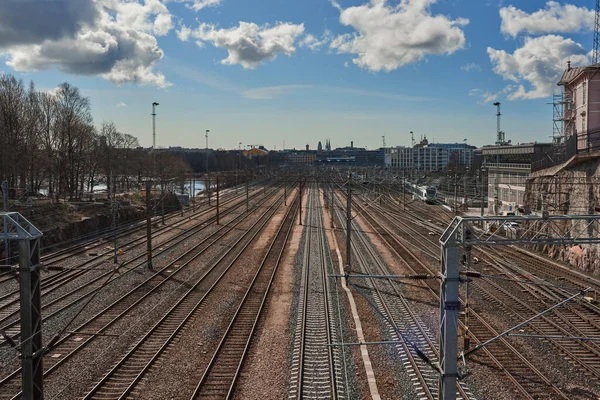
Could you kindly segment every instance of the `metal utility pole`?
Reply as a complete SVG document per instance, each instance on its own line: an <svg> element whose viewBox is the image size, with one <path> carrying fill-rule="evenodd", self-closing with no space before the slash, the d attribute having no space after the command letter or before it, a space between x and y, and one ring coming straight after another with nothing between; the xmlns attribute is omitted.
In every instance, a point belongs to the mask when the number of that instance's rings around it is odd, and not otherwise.
<svg viewBox="0 0 600 400"><path fill-rule="evenodd" d="M156 138L155 121L155 117L156 115L155 110L155 106L157 106L160 104L157 102L153 102L152 105L152 114L153 132L153 150L157 149L156 148Z"/></svg>
<svg viewBox="0 0 600 400"><path fill-rule="evenodd" d="M219 177L217 174L216 179L216 225L219 225Z"/></svg>
<svg viewBox="0 0 600 400"><path fill-rule="evenodd" d="M249 192L248 181L247 179L245 183L246 195L246 212L250 211L249 210Z"/></svg>
<svg viewBox="0 0 600 400"><path fill-rule="evenodd" d="M284 206L287 206L287 185L284 185L284 197L283 195L284 202Z"/></svg>
<svg viewBox="0 0 600 400"><path fill-rule="evenodd" d="M40 400L44 398L43 389L43 368L42 364L44 351L42 340L41 289L40 240L42 233L19 213L13 212L0 212L0 236L7 241L18 240L19 256L20 314L21 334L20 352L22 375L22 399Z"/></svg>
<svg viewBox="0 0 600 400"><path fill-rule="evenodd" d="M206 188L205 189L207 194L208 204L210 207L210 175L207 174L206 184Z"/></svg>
<svg viewBox="0 0 600 400"><path fill-rule="evenodd" d="M155 154L156 146L156 140L155 119L156 113L154 108L160 104L157 102L153 102L152 105L152 122L153 136L152 157L152 173L153 177L156 172L156 164L155 166L156 161L155 158L156 158Z"/></svg>
<svg viewBox="0 0 600 400"><path fill-rule="evenodd" d="M330 192L331 200L331 207L330 211L331 215L331 229L334 229L334 205L335 193L335 189L333 185L332 184Z"/></svg>
<svg viewBox="0 0 600 400"><path fill-rule="evenodd" d="M456 215L458 211L457 206L457 176L455 173L454 180L454 211L455 215Z"/></svg>
<svg viewBox="0 0 600 400"><path fill-rule="evenodd" d="M209 163L208 142L208 135L210 131L208 128L205 132L206 146L205 152L206 162L207 186L206 189L208 201L208 205L210 206L210 184Z"/></svg>
<svg viewBox="0 0 600 400"><path fill-rule="evenodd" d="M117 217L118 206L116 198L116 187L115 182L116 180L111 171L111 176L110 178L112 182L112 199L111 203L113 236L114 240L113 247L114 247L113 252L113 263L116 264L118 263L117 246L117 225L116 221Z"/></svg>
<svg viewBox="0 0 600 400"><path fill-rule="evenodd" d="M3 205L3 209L5 212L8 211L8 197L9 199L8 190L8 182L3 180L2 185ZM10 244L8 238L4 238L4 245L5 253L7 261L7 264L10 264Z"/></svg>
<svg viewBox="0 0 600 400"><path fill-rule="evenodd" d="M300 180L298 184L299 186L299 209L298 207L299 213L299 225L302 225L302 190L303 190L301 181Z"/></svg>
<svg viewBox="0 0 600 400"><path fill-rule="evenodd" d="M457 361L458 316L460 307L459 298L459 249L456 243L455 237L451 236L442 248L441 274L442 278L440 292L440 363L441 371L439 392L441 400L452 400L456 399L456 383L458 374Z"/></svg>
<svg viewBox="0 0 600 400"><path fill-rule="evenodd" d="M440 238L441 254L440 325L440 372L439 390L440 400L455 400L458 371L457 347L460 303L459 298L459 247L463 247L468 258L473 246L524 245L565 245L588 244L592 245L600 243L600 238L592 233L598 231L600 224L600 215L547 215L545 216L521 216L455 217ZM472 225L479 222L490 225L502 226L504 223L517 221L527 223L530 229L512 237L496 235L491 238L483 231L479 232L472 229ZM538 314L487 340L462 353L463 359L494 341L527 324L533 320L571 300L578 296L584 295L591 289L585 289ZM479 273L467 270L466 278L481 277ZM561 227L566 223L573 228L566 233L561 235ZM552 236L535 234L539 230L553 232ZM571 237L571 231L585 232L576 237Z"/></svg>
<svg viewBox="0 0 600 400"><path fill-rule="evenodd" d="M499 195L499 188L497 178L496 176L494 179L495 194L494 199L494 214L497 215L499 210L499 199L498 201Z"/></svg>
<svg viewBox="0 0 600 400"><path fill-rule="evenodd" d="M165 206L164 208L165 202L165 198L164 185L161 179L161 202L162 224L165 225Z"/></svg>
<svg viewBox="0 0 600 400"><path fill-rule="evenodd" d="M195 190L195 183L196 177L194 172L192 175L192 198L193 210L195 213L195 197L196 199Z"/></svg>
<svg viewBox="0 0 600 400"><path fill-rule="evenodd" d="M406 199L405 195L406 185L405 171L403 168L402 190L402 197L403 209L405 212L406 208Z"/></svg>
<svg viewBox="0 0 600 400"><path fill-rule="evenodd" d="M464 176L463 179L463 203L466 207L467 205L467 176Z"/></svg>
<svg viewBox="0 0 600 400"><path fill-rule="evenodd" d="M351 171L348 175L347 194L346 217L346 226L347 230L346 241L346 280L348 283L348 279L351 272L351 224L352 220L351 215L351 180L352 176Z"/></svg>
<svg viewBox="0 0 600 400"><path fill-rule="evenodd" d="M147 253L147 265L149 270L151 271L153 270L152 261L152 254L151 219L152 215L151 208L151 182L147 180L146 185L146 206L147 210L146 215L146 231Z"/></svg>
<svg viewBox="0 0 600 400"><path fill-rule="evenodd" d="M480 169L479 174L480 185L480 189L481 193L480 194L481 198L480 209L481 216L485 215L484 214L484 202L485 198L483 182L484 180L483 173L483 169Z"/></svg>

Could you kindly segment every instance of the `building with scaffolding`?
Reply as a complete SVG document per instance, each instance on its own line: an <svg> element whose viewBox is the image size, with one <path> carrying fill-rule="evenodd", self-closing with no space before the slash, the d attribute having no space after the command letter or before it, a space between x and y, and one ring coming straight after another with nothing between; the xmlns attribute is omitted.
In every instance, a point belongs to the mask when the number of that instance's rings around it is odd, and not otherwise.
<svg viewBox="0 0 600 400"><path fill-rule="evenodd" d="M577 152L595 150L600 150L600 64L581 67L571 67L570 60L558 84L563 87L563 93L553 96L554 126L553 131L554 141L560 143L567 141L570 137L575 136L577 143Z"/></svg>

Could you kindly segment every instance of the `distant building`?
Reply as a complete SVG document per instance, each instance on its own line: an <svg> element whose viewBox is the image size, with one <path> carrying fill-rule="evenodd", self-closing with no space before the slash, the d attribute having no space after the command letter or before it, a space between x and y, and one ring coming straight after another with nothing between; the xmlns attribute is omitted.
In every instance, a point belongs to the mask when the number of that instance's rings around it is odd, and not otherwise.
<svg viewBox="0 0 600 400"><path fill-rule="evenodd" d="M488 191L488 213L494 215L504 212L514 212L523 207L527 180L531 175L532 160L544 154L552 145L551 143L529 143L514 145L484 147L480 149L483 159L482 168L487 171Z"/></svg>
<svg viewBox="0 0 600 400"><path fill-rule="evenodd" d="M304 151L302 152L293 152L286 154L286 162L292 164L313 164L316 160L316 153L308 151Z"/></svg>
<svg viewBox="0 0 600 400"><path fill-rule="evenodd" d="M322 152L323 151L323 147L321 141L318 142L317 150L318 152Z"/></svg>
<svg viewBox="0 0 600 400"><path fill-rule="evenodd" d="M403 147L387 148L383 149L383 156L386 167L395 169L430 172L443 171L449 168L460 169L466 169L470 168L473 162L475 146L471 146L465 143L429 143L426 137L413 147Z"/></svg>
<svg viewBox="0 0 600 400"><path fill-rule="evenodd" d="M243 155L249 158L260 157L269 155L268 154L268 150L267 150L262 146L258 146L260 147L253 147L247 150L243 150Z"/></svg>

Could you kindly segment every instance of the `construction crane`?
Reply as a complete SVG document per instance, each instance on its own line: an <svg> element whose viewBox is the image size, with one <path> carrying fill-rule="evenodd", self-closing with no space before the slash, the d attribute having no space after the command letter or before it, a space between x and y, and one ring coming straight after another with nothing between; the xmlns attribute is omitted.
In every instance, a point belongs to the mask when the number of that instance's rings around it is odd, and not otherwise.
<svg viewBox="0 0 600 400"><path fill-rule="evenodd" d="M411 137L411 144L413 148L415 145L414 135L413 131L410 131Z"/></svg>
<svg viewBox="0 0 600 400"><path fill-rule="evenodd" d="M382 140L383 148L387 147L386 146L386 142L384 134L382 137Z"/></svg>
<svg viewBox="0 0 600 400"><path fill-rule="evenodd" d="M598 63L599 53L599 47L600 39L599 35L600 29L600 0L596 0L595 16L594 31L593 54L593 63L594 65Z"/></svg>

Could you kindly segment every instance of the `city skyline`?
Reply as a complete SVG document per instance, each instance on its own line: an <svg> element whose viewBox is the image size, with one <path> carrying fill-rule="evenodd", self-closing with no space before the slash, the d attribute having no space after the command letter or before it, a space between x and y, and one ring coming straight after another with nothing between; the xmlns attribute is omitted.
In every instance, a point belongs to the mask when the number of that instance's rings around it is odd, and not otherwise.
<svg viewBox="0 0 600 400"><path fill-rule="evenodd" d="M410 131L438 142L463 141L479 146L496 141L495 101L502 102L502 129L513 142L549 141L552 134L552 110L548 102L568 59L575 65L587 64L592 43L593 13L590 1L553 2L549 1L454 1L310 0L296 3L267 0L251 5L239 0L98 0L59 0L51 11L42 2L9 0L0 24L8 34L0 40L1 71L36 82L39 89L51 91L61 82L69 81L91 99L95 125L112 119L120 130L138 137L141 145L148 148L152 142L151 103L160 103L156 110L157 146L204 147L204 131L210 128L209 147L238 149L238 143L280 149L285 141L287 148L303 149L307 142L315 149L318 141L329 137L336 148L354 141L355 147L379 148L384 134L388 146L410 145ZM22 8L37 4L26 13Z"/></svg>

